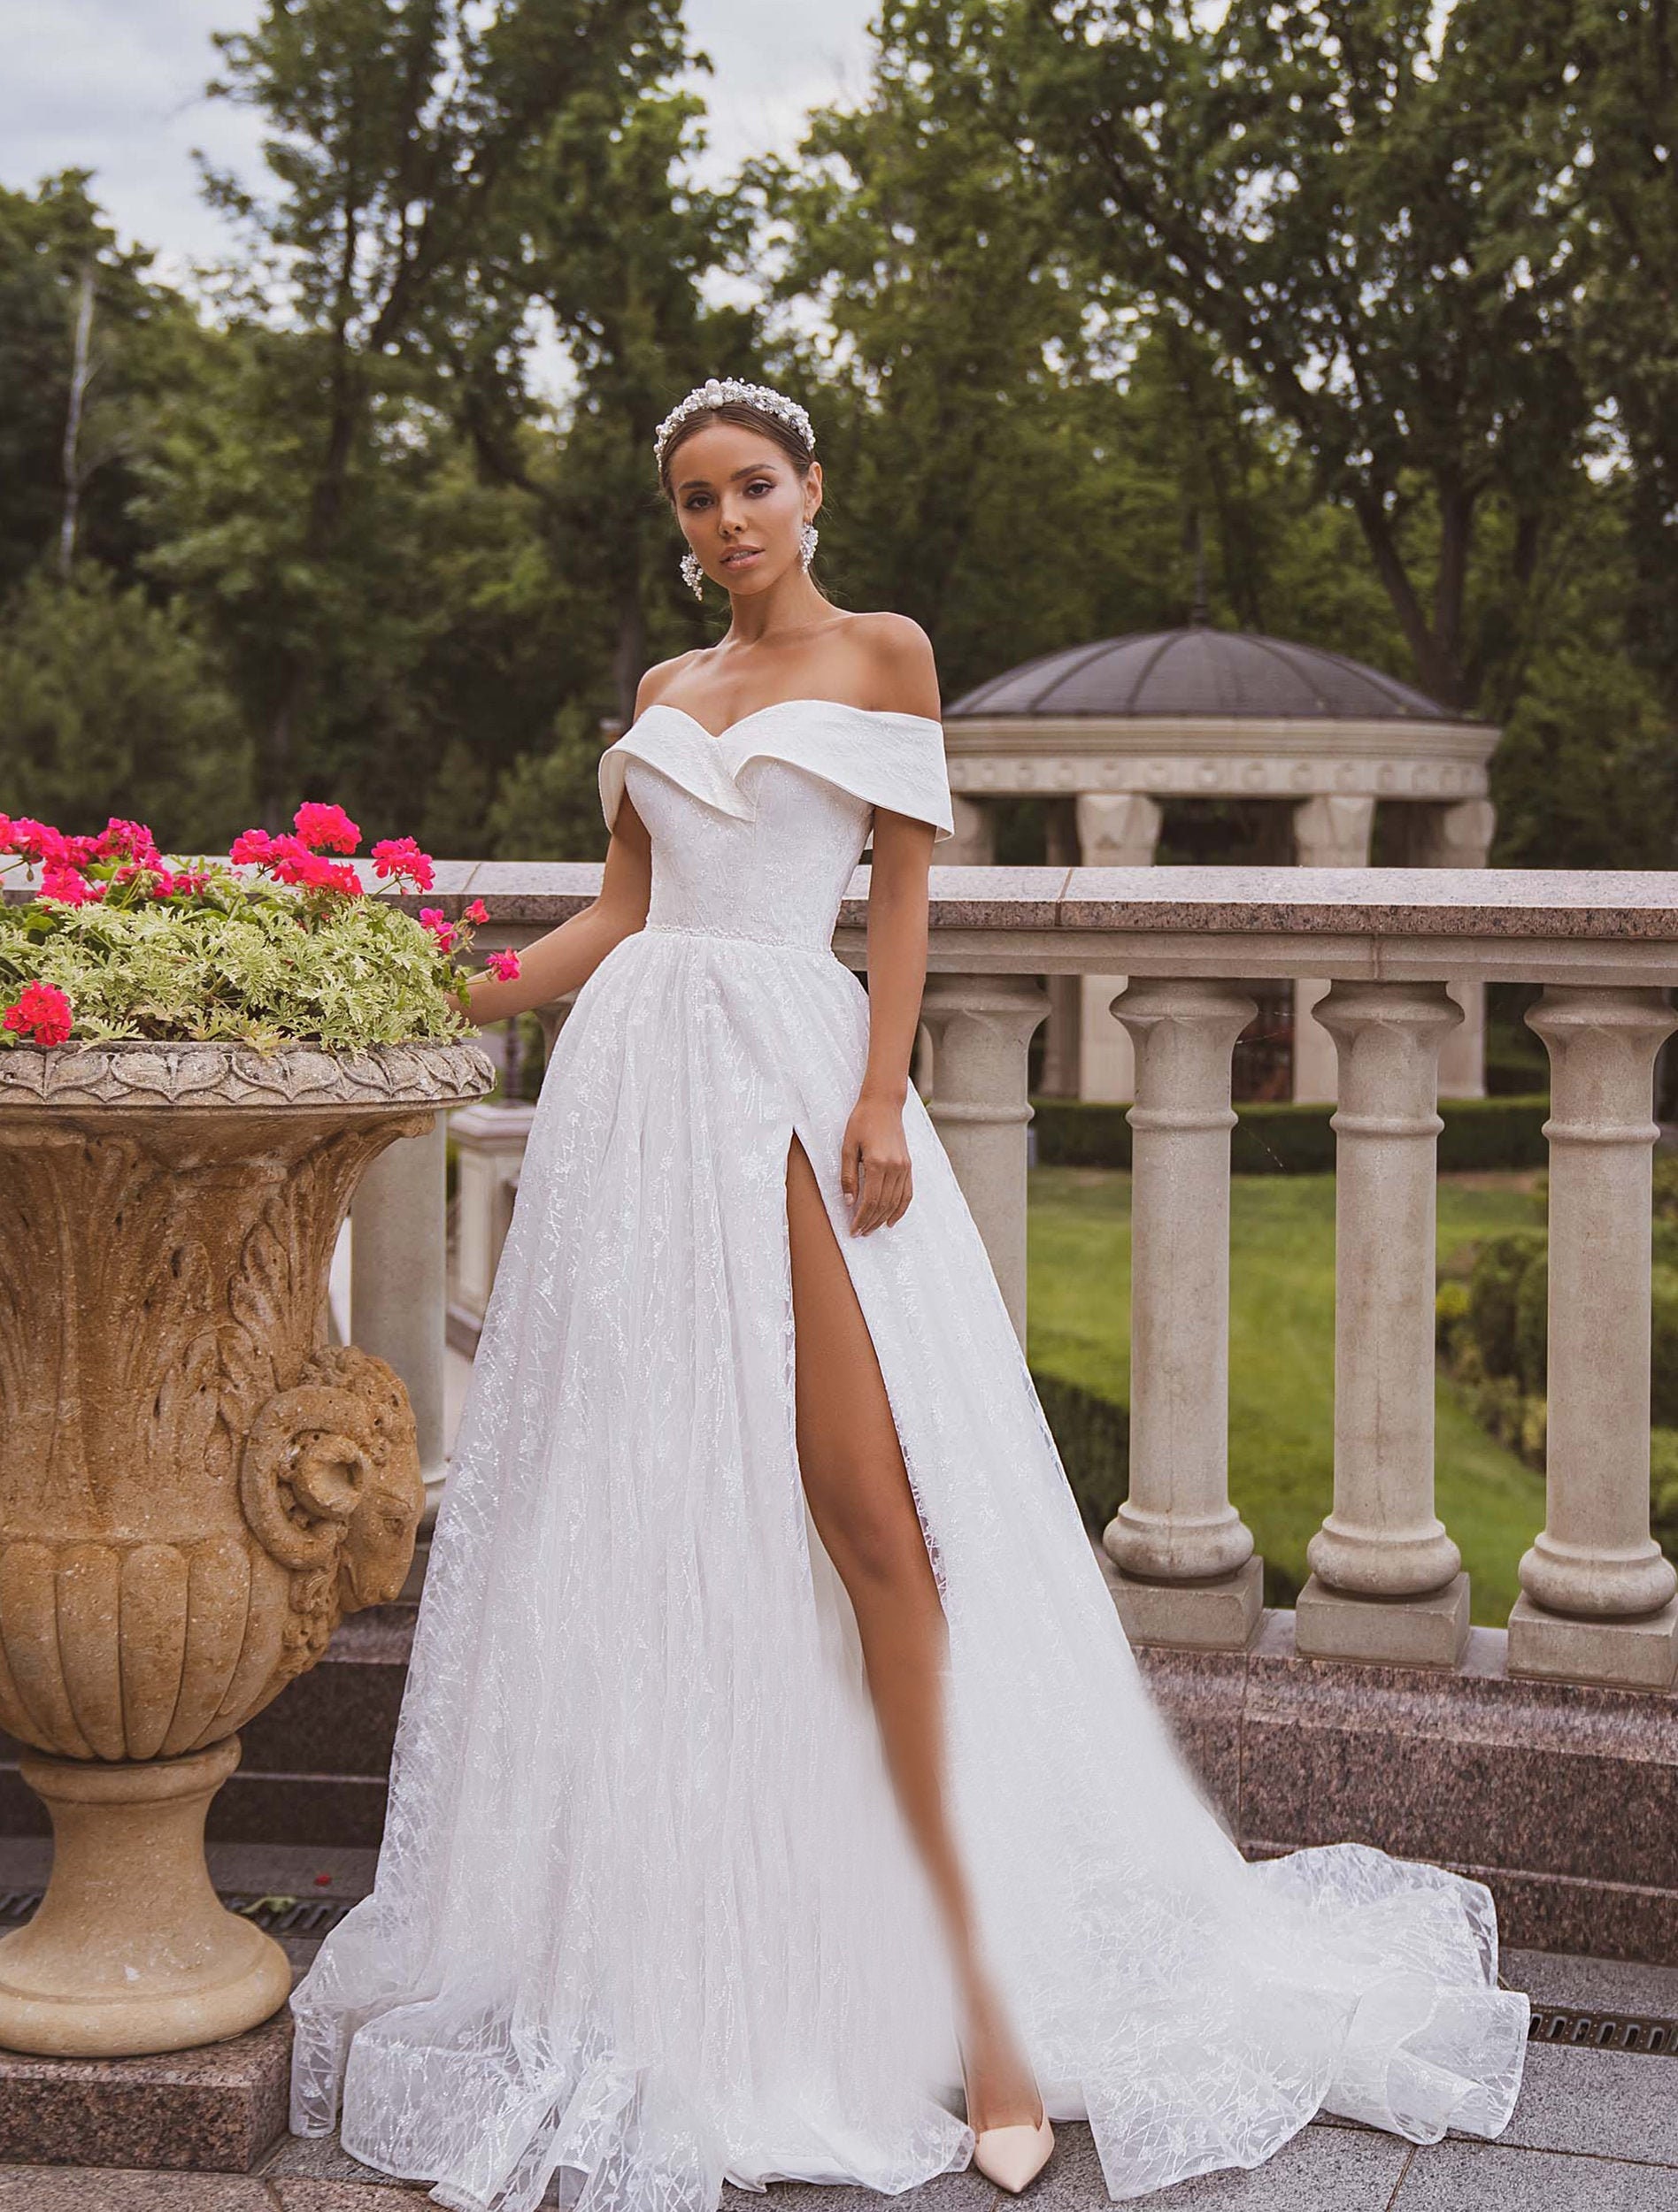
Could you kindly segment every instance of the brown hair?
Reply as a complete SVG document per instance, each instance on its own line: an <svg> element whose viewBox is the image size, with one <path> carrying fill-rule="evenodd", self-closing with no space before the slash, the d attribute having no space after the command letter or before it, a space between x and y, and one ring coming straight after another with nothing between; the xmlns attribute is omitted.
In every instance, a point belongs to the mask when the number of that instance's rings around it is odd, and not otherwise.
<svg viewBox="0 0 1678 2212"><path fill-rule="evenodd" d="M674 457L681 444L697 431L720 422L752 429L766 435L785 453L801 479L808 474L814 451L793 424L744 400L730 399L697 410L682 420L667 442L659 461L659 482L666 497L674 503L674 495L671 471Z"/></svg>

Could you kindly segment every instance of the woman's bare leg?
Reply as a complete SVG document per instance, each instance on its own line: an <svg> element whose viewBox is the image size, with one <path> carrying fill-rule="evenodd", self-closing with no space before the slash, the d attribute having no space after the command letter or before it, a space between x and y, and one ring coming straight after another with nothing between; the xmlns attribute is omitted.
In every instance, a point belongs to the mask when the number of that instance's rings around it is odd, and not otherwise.
<svg viewBox="0 0 1678 2212"><path fill-rule="evenodd" d="M876 1355L812 1169L796 1134L789 1151L787 1184L797 1357L797 1441L811 1516L852 1602L889 1773L929 1877L951 1939L963 2011L971 2125L981 2127L1034 2122L1041 2110L1031 2069L976 1958L971 1901L944 1811L941 1688L947 1652L946 1625Z"/></svg>

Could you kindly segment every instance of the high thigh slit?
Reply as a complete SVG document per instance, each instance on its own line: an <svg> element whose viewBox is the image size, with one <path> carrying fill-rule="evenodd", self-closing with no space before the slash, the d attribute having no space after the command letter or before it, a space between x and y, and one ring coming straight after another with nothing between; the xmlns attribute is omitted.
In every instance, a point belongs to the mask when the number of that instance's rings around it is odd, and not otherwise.
<svg viewBox="0 0 1678 2212"><path fill-rule="evenodd" d="M797 1463L786 1163L795 1130L814 1171L874 1348L948 1625L948 1818L1003 1999L1053 2120L1088 2119L1110 2195L1134 2198L1201 2171L1256 2165L1324 2109L1419 2140L1502 2131L1520 2084L1528 2002L1497 1986L1497 1926L1489 1891L1465 1876L1347 1843L1247 1865L1152 1702L1111 1602L979 1233L924 1103L911 1087L902 1111L915 1194L901 1220L851 1236L836 1165L867 1060L868 998L830 941L876 807L953 828L939 726L922 718L794 699L713 736L674 707L650 709L600 759L604 816L629 787L653 848L650 910L579 989L547 1066L450 1463L418 1615L375 1886L330 1933L293 1996L292 2124L386 2172L426 2182L450 2212L528 2212L554 2195L580 2212L714 2212L723 2184L805 2178L899 2193L966 2162L951 1966L930 1890L885 1772L874 1714L823 1576Z"/></svg>

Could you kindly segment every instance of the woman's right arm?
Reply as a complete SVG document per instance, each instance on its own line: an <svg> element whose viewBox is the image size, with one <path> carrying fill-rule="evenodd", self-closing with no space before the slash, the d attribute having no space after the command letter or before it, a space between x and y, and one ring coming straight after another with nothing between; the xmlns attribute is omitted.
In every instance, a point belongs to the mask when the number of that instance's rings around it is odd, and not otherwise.
<svg viewBox="0 0 1678 2212"><path fill-rule="evenodd" d="M475 1025L503 1019L561 997L579 987L619 941L643 927L650 900L651 861L650 836L625 790L618 803L599 894L589 907L520 951L519 978L506 983L488 978L457 994L458 1002ZM637 720L693 655L683 654L645 671L639 681L634 712Z"/></svg>
<svg viewBox="0 0 1678 2212"><path fill-rule="evenodd" d="M488 977L457 993L457 1002L478 1027L566 996L579 987L618 942L643 926L650 900L650 838L626 794L620 799L598 895L585 909L520 950L519 977L504 982Z"/></svg>

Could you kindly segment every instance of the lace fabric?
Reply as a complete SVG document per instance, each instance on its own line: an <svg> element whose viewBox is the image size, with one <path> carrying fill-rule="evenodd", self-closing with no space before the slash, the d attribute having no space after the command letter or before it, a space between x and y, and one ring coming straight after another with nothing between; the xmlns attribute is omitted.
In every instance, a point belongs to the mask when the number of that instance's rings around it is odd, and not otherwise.
<svg viewBox="0 0 1678 2212"><path fill-rule="evenodd" d="M928 1888L885 1775L849 1602L805 1509L796 1452L784 1164L796 1130L816 1172L880 1360L950 1628L947 1767L952 1818L993 1973L1013 2009L1052 2118L1089 2118L1111 2195L1133 2199L1198 2172L1257 2164L1325 2108L1421 2141L1505 2128L1522 2077L1528 2000L1497 1987L1497 1916L1482 1884L1351 1843L1246 1863L1149 1695L1089 1547L978 1232L920 1097L904 1102L915 1197L899 1223L852 1238L836 1158L867 1050L867 996L828 940L877 805L935 820L949 807L937 725L790 701L718 741L673 713L643 718L602 760L603 807L627 787L651 834L655 872L648 928L618 944L578 994L545 1075L433 1543L392 1769L390 1809L373 1892L333 1931L294 1995L293 2130L327 2133L341 2111L345 2149L460 2212L530 2212L546 2200L595 2212L712 2212L724 2180L755 2188L781 2177L901 2191L966 2162L952 1976Z"/></svg>

